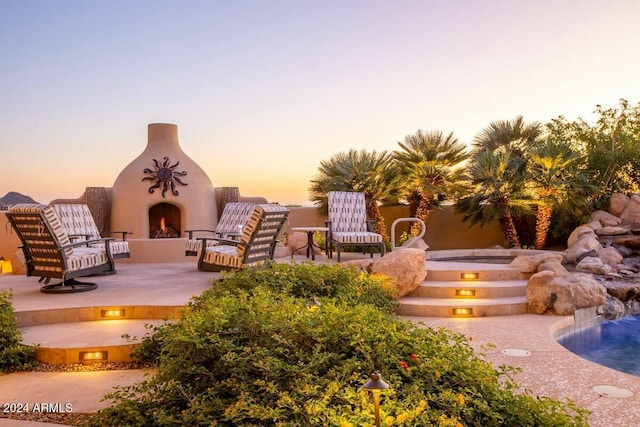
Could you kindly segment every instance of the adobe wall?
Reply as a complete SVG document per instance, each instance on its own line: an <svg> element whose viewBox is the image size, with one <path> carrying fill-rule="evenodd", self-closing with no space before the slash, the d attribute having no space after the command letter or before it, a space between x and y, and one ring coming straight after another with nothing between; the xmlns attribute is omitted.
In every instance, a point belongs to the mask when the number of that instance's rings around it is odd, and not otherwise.
<svg viewBox="0 0 640 427"><path fill-rule="evenodd" d="M434 211L427 222L427 230L425 239L431 250L454 249L485 248L495 245L505 245L505 240L497 222L485 227L475 226L470 228L467 224L462 221L462 216L454 213L452 208L447 208ZM288 223L283 231L288 232L291 227L312 226L324 226L326 218L314 207L292 207ZM0 220L5 226L0 229L0 255L9 261L20 245L19 240L10 226L3 211L0 211ZM389 228L395 219L408 216L408 206L392 206L381 208L389 234ZM183 257L182 246L180 246L174 261L189 261L192 259ZM396 236L398 239L402 232L408 229L409 224L402 223L397 227ZM139 254L140 262L151 262ZM177 245L183 245L182 238L180 243L172 242Z"/></svg>
<svg viewBox="0 0 640 427"><path fill-rule="evenodd" d="M427 229L425 240L431 250L454 249L485 248L496 245L505 245L505 239L497 221L485 227L475 226L471 227L462 220L462 215L456 214L451 206L432 212L426 224ZM293 207L289 216L289 227L316 226L325 226L326 215L321 215L316 207ZM390 227L396 219L410 216L408 206L387 206L381 208L381 213L384 217L388 235L391 236ZM396 229L396 239L399 239L400 235L410 227L410 223L399 223Z"/></svg>

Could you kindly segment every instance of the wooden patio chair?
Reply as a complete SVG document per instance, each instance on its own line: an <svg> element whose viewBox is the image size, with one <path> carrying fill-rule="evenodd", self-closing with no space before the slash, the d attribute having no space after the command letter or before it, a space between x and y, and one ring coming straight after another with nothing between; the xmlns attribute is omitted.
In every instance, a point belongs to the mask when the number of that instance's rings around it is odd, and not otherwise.
<svg viewBox="0 0 640 427"><path fill-rule="evenodd" d="M197 256L202 246L202 240L196 237L196 233L209 233L212 235L207 240L207 244L211 246L218 244L217 239L237 240L242 235L242 229L249 219L254 208L255 204L251 203L240 203L232 202L226 204L218 222L214 230L198 229L200 230L186 230L188 233L188 238L185 249L185 256Z"/></svg>
<svg viewBox="0 0 640 427"><path fill-rule="evenodd" d="M87 204L51 204L72 244L82 240L90 240L95 241L101 239L101 235ZM125 231L115 231L111 232L104 232L111 234L121 234L120 239L111 240L111 251L114 259L127 258L131 256L128 243L126 240L127 234L131 234L131 232ZM98 243L92 243L91 246L97 246L104 245L103 241Z"/></svg>
<svg viewBox="0 0 640 427"><path fill-rule="evenodd" d="M347 246L368 247L378 247L382 257L385 253L385 245L381 235L372 231L373 227L373 221L366 218L366 207L364 194L357 192L341 192L335 191L328 193L328 219L326 223L329 230L328 234L329 244L329 257L332 258L333 246L337 251L337 261L340 262L341 258L341 249ZM373 251L370 256L373 257Z"/></svg>
<svg viewBox="0 0 640 427"><path fill-rule="evenodd" d="M277 204L259 204L254 206L250 218L243 228L241 237L236 241L217 238L218 244L214 246L207 245L207 238L200 238L203 248L198 259L198 269L202 271L217 271L237 269L242 269L263 261L273 259L278 236L289 213L289 209Z"/></svg>
<svg viewBox="0 0 640 427"><path fill-rule="evenodd" d="M26 264L26 276L40 276L40 281L46 284L40 290L45 293L67 293L89 291L97 288L97 284L78 281L74 278L95 274L115 274L115 267L110 244L113 239L109 238L102 238L98 240L90 240L71 243L57 215L51 206L38 204L18 204L10 208L6 215L21 241ZM63 279L60 283L48 284L53 277ZM90 246L94 243L101 243L101 246Z"/></svg>

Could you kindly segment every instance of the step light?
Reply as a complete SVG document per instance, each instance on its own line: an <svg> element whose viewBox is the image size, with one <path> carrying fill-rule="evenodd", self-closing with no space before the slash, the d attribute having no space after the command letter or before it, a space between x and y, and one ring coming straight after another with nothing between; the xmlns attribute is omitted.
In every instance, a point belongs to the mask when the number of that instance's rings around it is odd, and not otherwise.
<svg viewBox="0 0 640 427"><path fill-rule="evenodd" d="M84 351L79 353L79 358L80 362L86 363L99 362L108 360L108 351Z"/></svg>
<svg viewBox="0 0 640 427"><path fill-rule="evenodd" d="M462 317L468 317L473 316L473 308L467 307L455 307L457 308L453 308L452 312L453 316Z"/></svg>
<svg viewBox="0 0 640 427"><path fill-rule="evenodd" d="M456 289L455 294L456 297L474 297L476 296L476 292L475 289Z"/></svg>
<svg viewBox="0 0 640 427"><path fill-rule="evenodd" d="M461 280L477 280L479 277L479 273L477 272L464 272L462 273L461 274Z"/></svg>
<svg viewBox="0 0 640 427"><path fill-rule="evenodd" d="M101 310L101 317L107 319L125 318L125 309L105 309Z"/></svg>

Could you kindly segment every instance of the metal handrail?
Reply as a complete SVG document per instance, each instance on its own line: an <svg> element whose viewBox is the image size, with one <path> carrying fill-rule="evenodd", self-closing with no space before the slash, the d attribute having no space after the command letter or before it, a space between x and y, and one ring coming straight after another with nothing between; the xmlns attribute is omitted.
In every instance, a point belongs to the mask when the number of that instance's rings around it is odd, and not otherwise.
<svg viewBox="0 0 640 427"><path fill-rule="evenodd" d="M399 218L394 221L391 226L391 251L395 250L395 229L397 224L401 222L419 222L421 225L421 231L416 237L421 238L425 235L426 231L426 226L423 220L413 217L408 218Z"/></svg>

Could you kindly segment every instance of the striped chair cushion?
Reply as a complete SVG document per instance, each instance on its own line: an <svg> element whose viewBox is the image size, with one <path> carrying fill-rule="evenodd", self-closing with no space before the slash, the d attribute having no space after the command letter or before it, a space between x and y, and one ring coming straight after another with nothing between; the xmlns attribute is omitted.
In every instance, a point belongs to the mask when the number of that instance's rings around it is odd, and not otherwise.
<svg viewBox="0 0 640 427"><path fill-rule="evenodd" d="M70 241L58 216L51 206L40 204L19 204L13 206L10 210L10 212L17 213L41 213L51 228L54 238L56 239L59 246L65 246L70 245ZM38 227L43 227L46 225L42 224L34 228L31 242L36 244L38 234L42 234ZM67 257L71 257L73 254L73 248L67 247L63 250ZM31 233L23 233L27 239Z"/></svg>
<svg viewBox="0 0 640 427"><path fill-rule="evenodd" d="M227 238L230 233L238 233L242 230L242 226L246 224L250 217L254 207L254 204L250 203L228 203L225 207L216 227L215 232L224 238Z"/></svg>
<svg viewBox="0 0 640 427"><path fill-rule="evenodd" d="M332 233L332 239L340 243L362 244L377 243L382 242L382 237L380 234L364 231L366 232L336 232Z"/></svg>
<svg viewBox="0 0 640 427"><path fill-rule="evenodd" d="M53 204L52 207L56 212L65 230L68 235L86 235L89 240L102 238L101 237L92 215L87 205L83 204Z"/></svg>
<svg viewBox="0 0 640 427"><path fill-rule="evenodd" d="M232 268L241 268L245 267L242 261L242 257L238 255L238 249L236 246L224 245L217 245L212 247L208 247L204 256L203 261L209 264L213 264L231 267Z"/></svg>
<svg viewBox="0 0 640 427"><path fill-rule="evenodd" d="M237 203L233 202L226 205L214 231L217 237L228 239L233 237L237 237L238 233L242 232L243 228L249 219L255 205L251 203ZM202 245L202 241L197 239L188 239L185 248L186 251L199 252ZM207 246L210 247L219 244L214 240L207 240Z"/></svg>
<svg viewBox="0 0 640 427"><path fill-rule="evenodd" d="M357 192L329 192L328 197L328 204L329 210L328 215L333 232L367 232L366 209L364 194Z"/></svg>
<svg viewBox="0 0 640 427"><path fill-rule="evenodd" d="M68 236L79 235L83 239L92 240L102 238L96 225L92 214L86 204L53 204L52 207L57 214ZM111 252L113 255L126 254L130 253L128 241L114 241L110 243ZM104 243L94 243L89 246L104 250ZM80 241L76 238L74 242Z"/></svg>

